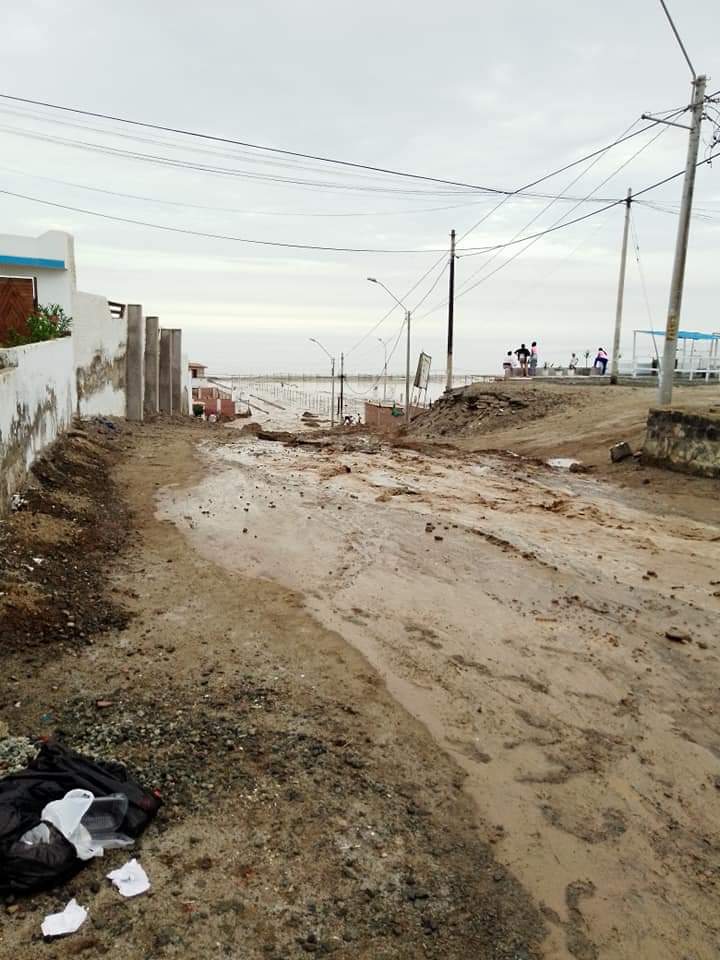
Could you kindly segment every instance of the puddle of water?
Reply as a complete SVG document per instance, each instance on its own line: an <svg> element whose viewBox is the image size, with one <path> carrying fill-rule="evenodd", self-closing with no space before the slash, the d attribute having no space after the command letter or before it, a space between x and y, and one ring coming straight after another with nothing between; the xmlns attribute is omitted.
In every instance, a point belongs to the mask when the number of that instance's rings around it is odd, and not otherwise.
<svg viewBox="0 0 720 960"><path fill-rule="evenodd" d="M564 469L569 470L573 465L581 463L577 460L572 458L565 458L561 457L559 458L552 458L547 460L547 464L552 467L558 469Z"/></svg>

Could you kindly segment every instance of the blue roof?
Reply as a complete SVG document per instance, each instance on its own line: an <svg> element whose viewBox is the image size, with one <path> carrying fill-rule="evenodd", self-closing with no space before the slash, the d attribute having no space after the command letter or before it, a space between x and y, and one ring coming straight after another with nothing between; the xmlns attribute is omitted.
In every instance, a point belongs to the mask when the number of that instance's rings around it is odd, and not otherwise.
<svg viewBox="0 0 720 960"><path fill-rule="evenodd" d="M692 331L682 331L678 331L677 338L680 340L716 340L720 339L720 334L716 333L707 333ZM642 330L638 330L634 332L662 337L666 336L664 331Z"/></svg>
<svg viewBox="0 0 720 960"><path fill-rule="evenodd" d="M0 254L0 265L20 266L29 267L64 270L66 265L64 260L29 257L20 257Z"/></svg>

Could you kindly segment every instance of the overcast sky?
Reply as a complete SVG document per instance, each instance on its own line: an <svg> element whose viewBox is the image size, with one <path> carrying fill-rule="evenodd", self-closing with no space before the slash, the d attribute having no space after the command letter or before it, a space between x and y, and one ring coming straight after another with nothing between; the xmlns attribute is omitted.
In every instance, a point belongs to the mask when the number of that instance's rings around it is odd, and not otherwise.
<svg viewBox="0 0 720 960"><path fill-rule="evenodd" d="M292 150L513 190L616 139L646 112L666 111L690 101L690 74L656 0L591 4L568 0L512 0L498 5L458 0L451 6L423 0L208 2L191 7L175 1L29 0L4 9L0 44L0 92ZM461 236L499 201L476 191L372 174L0 101L0 182L4 189L88 210L206 233L327 246L423 251L416 253L336 253L253 246L122 223L0 196L1 232L36 235L50 228L74 233L80 288L142 305L165 325L184 328L185 350L217 372L324 371L326 359L308 337L318 337L332 353L347 352L350 371L379 372L384 358L378 336L396 341L402 319L399 309L360 343L393 302L365 277L378 276L400 299L438 259L453 226ZM456 370L482 372L497 370L506 349L537 338L543 359L566 362L570 353L610 346L615 304L623 209L617 207L540 240L456 303ZM588 170L582 164L536 187L536 192L618 198L684 168L687 138L683 130L657 127L608 152ZM629 263L625 329L664 326L681 183L678 179L644 198L668 205L663 211L638 204L633 208L648 303L634 256ZM720 329L717 264L720 235L720 160L698 171L682 327L707 331ZM543 213L547 200L514 197L462 241L460 249L504 242L599 207L559 201ZM697 69L711 75L709 92L720 88L718 0L675 0L673 13ZM415 313L413 349L431 352L436 371L444 367L447 279L440 263L406 300ZM457 263L457 290L490 272L519 250L514 246L485 265L483 255L462 256ZM131 152L208 168L201 170L128 156ZM405 360L401 343L390 366L399 372Z"/></svg>

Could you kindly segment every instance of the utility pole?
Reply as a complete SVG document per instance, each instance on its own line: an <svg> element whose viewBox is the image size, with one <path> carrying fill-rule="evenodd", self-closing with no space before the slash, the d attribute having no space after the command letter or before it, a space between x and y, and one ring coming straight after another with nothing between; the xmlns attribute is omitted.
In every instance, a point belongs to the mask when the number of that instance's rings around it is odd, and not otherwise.
<svg viewBox="0 0 720 960"><path fill-rule="evenodd" d="M625 212L623 236L620 269L618 288L614 334L612 351L610 380L611 384L617 384L618 376L620 346L626 269L629 226L632 198L632 192L629 188L625 202L626 207Z"/></svg>
<svg viewBox="0 0 720 960"><path fill-rule="evenodd" d="M334 400L335 378L335 359L333 355L331 359L331 429L334 428L335 418Z"/></svg>
<svg viewBox="0 0 720 960"><path fill-rule="evenodd" d="M341 353L340 364L340 379L339 402L339 420L342 426L344 411L344 353Z"/></svg>
<svg viewBox="0 0 720 960"><path fill-rule="evenodd" d="M411 351L411 313L409 309L406 309L407 340L406 347L406 360L405 409L405 423L408 427L410 423L410 373Z"/></svg>
<svg viewBox="0 0 720 960"><path fill-rule="evenodd" d="M663 356L660 372L658 403L662 405L671 404L675 367L679 324L682 299L694 186L707 79L705 75L693 77L693 93L691 121L681 209L679 219L673 270L668 309Z"/></svg>
<svg viewBox="0 0 720 960"><path fill-rule="evenodd" d="M453 336L454 314L454 290L455 268L455 250L456 232L453 228L450 235L451 241L449 271L448 327L447 348L446 383L446 392L448 393L452 390L453 367Z"/></svg>

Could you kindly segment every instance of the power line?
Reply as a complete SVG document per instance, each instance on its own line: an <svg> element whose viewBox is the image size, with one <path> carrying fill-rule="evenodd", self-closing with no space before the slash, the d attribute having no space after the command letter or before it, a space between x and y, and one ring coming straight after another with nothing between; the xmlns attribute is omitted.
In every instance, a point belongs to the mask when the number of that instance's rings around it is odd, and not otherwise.
<svg viewBox="0 0 720 960"><path fill-rule="evenodd" d="M393 253L412 254L437 253L441 251L435 248L404 250L393 249L353 248L255 239L230 235L212 233L185 228L175 227L132 218L118 216L38 198L6 190L0 188L0 195L21 199L56 208L84 214L102 219L162 230L168 232L211 239L224 240L262 246L344 253L376 253L389 254Z"/></svg>
<svg viewBox="0 0 720 960"><path fill-rule="evenodd" d="M643 268L641 263L639 241L636 225L631 206L630 211L630 221L635 257L640 277L646 310L651 330L654 329L654 325Z"/></svg>
<svg viewBox="0 0 720 960"><path fill-rule="evenodd" d="M640 134L656 124L648 125L633 133L629 133L638 122L636 119L623 133L610 144L602 149L593 151L579 160L551 172L518 189L516 193L537 185L551 178L584 161L605 153L614 146L618 145ZM393 305L351 349L347 355L351 353L379 328L393 313L398 305ZM509 199L511 193L502 198L499 202L478 221L461 235L460 240L465 239L468 235L497 211ZM441 261L438 260L428 268L420 278L405 295L403 299L407 298L423 281ZM688 108L684 107L664 112L672 117L683 112ZM623 201L619 199L603 209L607 209ZM422 316L427 316L438 307L434 308ZM604 212L599 209L596 213Z"/></svg>
<svg viewBox="0 0 720 960"><path fill-rule="evenodd" d="M43 107L59 111L170 133L267 152L382 174L489 193L516 193L509 191L447 178L434 177L352 161L348 161L316 154L310 154L292 150L261 145L228 137L222 137L161 124L146 122L57 104L4 94L0 94L1 99ZM590 154L561 168L557 173L560 173L574 165L590 158L596 154ZM655 124L651 124L630 136L637 135ZM621 138L602 150L623 142ZM538 180L528 186L528 188L542 181Z"/></svg>
<svg viewBox="0 0 720 960"><path fill-rule="evenodd" d="M491 254L479 268L472 272L464 282L461 289L457 295L457 300L465 294L491 276L504 266L511 262L519 256L537 240L532 240L529 244L507 260L498 268L480 280L475 285L469 282L491 263L496 258L502 250L497 249ZM514 234L511 240L514 241L521 235L553 206L555 201L551 200L541 211L535 215ZM606 152L593 158L587 166L568 184L566 189L569 189L577 183L581 178L587 174L591 168L602 159ZM429 315L440 307L444 305L445 301L436 305L424 315ZM599 184L584 198L584 201L603 185ZM636 120L626 130L622 136L630 131L638 121ZM560 223L565 219L567 215L563 215L556 223ZM661 128L661 133L665 131L666 128ZM646 144L640 149L644 149L648 144ZM572 209L577 209L578 204Z"/></svg>
<svg viewBox="0 0 720 960"><path fill-rule="evenodd" d="M603 213L625 201L618 201L569 221L557 224L535 234L522 238L487 248L487 251L499 250L529 240L534 242L542 237L578 223ZM639 191L633 197L642 195L652 190L684 175L686 170L682 170ZM492 276L516 257L512 257L502 263L498 268L458 294L458 298L470 291ZM698 168L720 155L720 151L696 164ZM443 304L436 306L422 316L427 316ZM520 253L524 252L527 248L523 248Z"/></svg>

